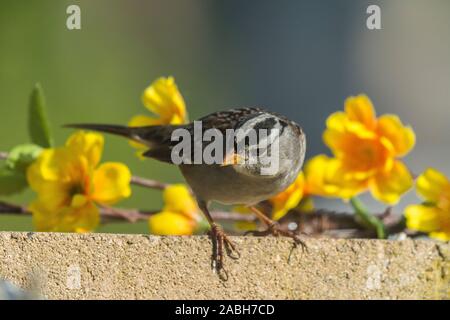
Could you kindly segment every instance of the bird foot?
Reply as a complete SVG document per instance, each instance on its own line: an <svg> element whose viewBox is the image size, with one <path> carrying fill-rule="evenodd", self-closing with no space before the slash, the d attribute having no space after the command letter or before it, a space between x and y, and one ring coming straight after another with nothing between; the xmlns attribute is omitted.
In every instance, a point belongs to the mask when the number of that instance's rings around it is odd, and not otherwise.
<svg viewBox="0 0 450 320"><path fill-rule="evenodd" d="M277 237L281 236L290 238L294 240L294 245L296 248L299 244L301 246L303 251L307 250L307 246L305 242L301 239L300 235L288 230L284 230L280 227L279 223L275 221L271 221L266 230L260 231L248 231L243 235L247 235L250 234L254 236L265 236L272 235L276 237Z"/></svg>
<svg viewBox="0 0 450 320"><path fill-rule="evenodd" d="M228 280L228 273L224 267L224 248L225 248L227 255L233 259L239 259L240 254L235 245L228 237L220 226L214 223L211 227L211 231L210 233L212 238L213 244L212 267L219 276L224 281Z"/></svg>

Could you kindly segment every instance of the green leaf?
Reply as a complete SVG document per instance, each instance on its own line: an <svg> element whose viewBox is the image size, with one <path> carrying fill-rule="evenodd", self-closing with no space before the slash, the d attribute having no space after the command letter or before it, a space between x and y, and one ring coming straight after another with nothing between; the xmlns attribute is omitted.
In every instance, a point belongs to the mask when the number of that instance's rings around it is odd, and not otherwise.
<svg viewBox="0 0 450 320"><path fill-rule="evenodd" d="M27 167L34 161L35 161L42 151L42 149L40 146L33 144L22 144L15 147L10 151L6 160L6 166L13 171L21 172L25 174Z"/></svg>
<svg viewBox="0 0 450 320"><path fill-rule="evenodd" d="M5 166L0 168L0 195L9 195L23 191L28 185L27 180L23 172L15 171Z"/></svg>
<svg viewBox="0 0 450 320"><path fill-rule="evenodd" d="M26 171L29 165L39 156L43 149L39 146L34 144L25 144L14 147L8 154L8 156L4 164L0 169L0 195L9 195L23 191L28 185L26 175Z"/></svg>
<svg viewBox="0 0 450 320"><path fill-rule="evenodd" d="M45 148L53 147L53 140L51 136L48 118L46 112L46 106L45 99L41 85L37 83L30 96L29 110L28 127L30 136L32 142L41 146Z"/></svg>

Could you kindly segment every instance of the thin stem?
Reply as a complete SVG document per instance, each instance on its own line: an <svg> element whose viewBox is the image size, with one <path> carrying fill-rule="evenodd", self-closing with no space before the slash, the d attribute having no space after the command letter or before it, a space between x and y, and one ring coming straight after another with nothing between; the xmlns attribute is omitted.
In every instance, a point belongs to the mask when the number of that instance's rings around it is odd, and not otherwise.
<svg viewBox="0 0 450 320"><path fill-rule="evenodd" d="M31 213L27 210L26 206L19 205L7 203L7 202L0 201L0 214L4 213L7 214L29 214Z"/></svg>
<svg viewBox="0 0 450 320"><path fill-rule="evenodd" d="M134 223L139 221L146 220L153 214L157 211L145 211L134 209L127 209L111 207L102 205L100 208L100 213L102 217L107 218L118 220L125 220L129 222Z"/></svg>
<svg viewBox="0 0 450 320"><path fill-rule="evenodd" d="M363 222L370 227L375 230L379 239L385 239L386 237L386 232L384 223L379 219L370 213L364 205L358 198L354 197L350 199L350 202L355 211L355 214L362 219Z"/></svg>
<svg viewBox="0 0 450 320"><path fill-rule="evenodd" d="M135 222L146 220L152 215L162 210L145 210L121 208L105 206L101 205L99 209L101 217L117 220L123 220L134 223ZM219 211L212 211L211 214L214 219L232 221L253 221L256 219L251 215L233 212ZM17 214L21 215L23 214L28 215L32 213L24 206L0 201L0 214Z"/></svg>
<svg viewBox="0 0 450 320"><path fill-rule="evenodd" d="M170 184L165 183L158 181L144 178L136 176L133 176L131 180L131 183L138 186L154 189L163 190L167 188Z"/></svg>

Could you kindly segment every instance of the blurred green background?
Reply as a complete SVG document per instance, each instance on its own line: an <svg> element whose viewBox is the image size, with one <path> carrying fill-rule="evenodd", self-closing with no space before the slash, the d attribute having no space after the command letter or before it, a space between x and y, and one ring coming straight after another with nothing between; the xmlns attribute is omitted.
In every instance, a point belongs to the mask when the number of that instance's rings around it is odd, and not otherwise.
<svg viewBox="0 0 450 320"><path fill-rule="evenodd" d="M284 114L303 125L308 137L308 156L327 151L320 139L325 120L330 113L342 108L346 96L365 92L372 98L379 113L398 113L404 122L412 124L418 137L416 152L406 160L414 172L421 172L428 164L450 174L448 120L450 116L450 43L450 2L443 0L358 1L354 0L253 1L161 0L31 1L1 0L0 5L0 150L6 151L17 144L27 142L26 115L28 96L36 82L41 82L45 92L53 131L58 144L62 144L72 131L60 128L62 124L72 122L98 122L124 124L134 115L147 112L139 100L142 92L156 77L173 75L185 99L191 120L213 111L238 106L258 105ZM176 168L150 160L140 161L124 139L107 136L103 160L125 162L136 175L171 182L184 181ZM158 209L161 205L160 192L133 187L133 197L119 204L124 207ZM1 215L0 230L31 230L31 218ZM371 31L366 28L366 9L369 4L379 4L382 11L382 30ZM66 27L66 8L72 4L80 5L82 29L69 31ZM148 232L146 223L133 224L112 224L99 228L99 232ZM25 203L34 196L28 191L21 195L0 200ZM335 207L342 205L334 200L322 204Z"/></svg>

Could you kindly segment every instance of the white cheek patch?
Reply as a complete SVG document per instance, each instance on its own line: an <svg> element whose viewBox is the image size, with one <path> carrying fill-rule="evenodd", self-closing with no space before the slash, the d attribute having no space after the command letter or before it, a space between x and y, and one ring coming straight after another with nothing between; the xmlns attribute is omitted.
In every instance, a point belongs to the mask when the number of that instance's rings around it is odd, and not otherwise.
<svg viewBox="0 0 450 320"><path fill-rule="evenodd" d="M272 176L277 174L279 170L280 166L280 158L279 145L280 129L271 129L269 136L265 139L260 141L258 146L260 151L259 155L259 159L261 166L261 175L270 175Z"/></svg>
<svg viewBox="0 0 450 320"><path fill-rule="evenodd" d="M237 151L241 158L246 159L246 165L258 165L258 173L262 175L276 175L279 170L280 155L279 152L279 138L281 133L284 128L280 123L278 119L270 115L262 115L251 119L243 124L238 131L240 133L236 139L238 147ZM250 140L246 141L247 137Z"/></svg>

